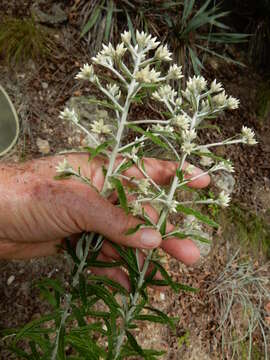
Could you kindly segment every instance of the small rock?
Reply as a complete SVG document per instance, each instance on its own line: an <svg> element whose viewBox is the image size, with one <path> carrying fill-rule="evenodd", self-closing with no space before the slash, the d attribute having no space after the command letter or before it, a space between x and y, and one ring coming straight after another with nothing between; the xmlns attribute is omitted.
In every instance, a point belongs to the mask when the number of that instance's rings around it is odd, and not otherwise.
<svg viewBox="0 0 270 360"><path fill-rule="evenodd" d="M233 192L235 185L235 180L233 176L230 173L224 172L218 174L213 176L214 183L219 189L224 191L229 194L230 194Z"/></svg>
<svg viewBox="0 0 270 360"><path fill-rule="evenodd" d="M46 90L48 87L49 86L47 82L42 82L41 85L44 90Z"/></svg>
<svg viewBox="0 0 270 360"><path fill-rule="evenodd" d="M50 153L50 146L48 141L46 140L40 139L42 138L37 138L36 144L39 150L42 154L46 154Z"/></svg>
<svg viewBox="0 0 270 360"><path fill-rule="evenodd" d="M10 286L13 282L15 280L15 276L13 275L9 276L9 278L7 280L7 285Z"/></svg>
<svg viewBox="0 0 270 360"><path fill-rule="evenodd" d="M164 301L165 299L165 295L162 291L160 294L160 300Z"/></svg>

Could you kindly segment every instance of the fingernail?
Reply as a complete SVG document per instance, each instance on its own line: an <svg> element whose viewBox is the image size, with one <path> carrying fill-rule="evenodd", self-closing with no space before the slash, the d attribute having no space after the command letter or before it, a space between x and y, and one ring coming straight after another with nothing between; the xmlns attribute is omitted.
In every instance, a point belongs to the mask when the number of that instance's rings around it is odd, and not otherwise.
<svg viewBox="0 0 270 360"><path fill-rule="evenodd" d="M157 231L150 229L145 229L142 231L141 238L141 243L142 247L151 248L153 248L158 247L161 242L161 236Z"/></svg>

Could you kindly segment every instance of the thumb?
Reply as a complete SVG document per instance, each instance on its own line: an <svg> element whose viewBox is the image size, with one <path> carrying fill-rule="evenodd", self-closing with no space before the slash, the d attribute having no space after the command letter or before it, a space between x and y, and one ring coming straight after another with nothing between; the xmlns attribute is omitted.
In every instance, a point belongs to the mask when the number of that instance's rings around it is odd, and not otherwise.
<svg viewBox="0 0 270 360"><path fill-rule="evenodd" d="M125 213L123 209L117 207L104 198L93 188L79 182L67 181L65 188L70 197L69 203L73 205L69 210L69 214L71 218L77 225L80 231L93 231L103 235L110 240L116 243L132 247L141 248L154 248L160 246L162 239L160 233L153 229L140 229L132 235L126 235L128 230L143 222L131 215Z"/></svg>

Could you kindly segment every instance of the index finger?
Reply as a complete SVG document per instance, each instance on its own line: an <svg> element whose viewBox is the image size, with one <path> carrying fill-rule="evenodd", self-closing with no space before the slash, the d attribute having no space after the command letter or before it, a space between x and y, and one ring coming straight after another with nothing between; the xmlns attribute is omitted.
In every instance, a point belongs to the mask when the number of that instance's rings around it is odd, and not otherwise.
<svg viewBox="0 0 270 360"><path fill-rule="evenodd" d="M171 161L155 159L156 158L143 158L143 162L145 171L158 185L168 185L174 176L179 165L179 163ZM210 176L207 174L202 175L203 171L195 166L192 170L192 173L183 173L186 180L193 177L198 177L198 178L188 183L188 186L195 188L203 188L209 185L210 181ZM134 165L124 172L124 176L125 175L129 177L134 177L137 179L141 179L146 178L137 166ZM189 165L189 163L185 162L183 168L184 172Z"/></svg>

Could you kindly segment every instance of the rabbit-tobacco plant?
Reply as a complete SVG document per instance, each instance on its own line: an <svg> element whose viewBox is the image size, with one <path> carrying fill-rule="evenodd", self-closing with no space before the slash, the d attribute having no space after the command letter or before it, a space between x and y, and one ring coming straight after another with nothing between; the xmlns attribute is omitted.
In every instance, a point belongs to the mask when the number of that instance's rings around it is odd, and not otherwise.
<svg viewBox="0 0 270 360"><path fill-rule="evenodd" d="M163 74L159 71L161 62L169 63L172 55L166 46L161 45L157 39L143 32L136 32L136 43L131 44L131 33L126 31L121 36L123 42L115 47L104 45L102 50L91 60L95 65L84 64L76 78L93 83L107 98L108 103L113 108L114 116L108 125L102 119L92 122L90 132L80 124L80 120L73 108L62 111L60 117L71 121L86 132L94 146L88 148L91 159L96 156L102 156L107 159L107 167L103 169L105 178L101 194L107 198L114 191L118 192L119 204L126 212L140 217L144 224L129 230L128 234L134 233L141 227L149 227L159 230L164 240L172 236L182 238L187 237L206 242L198 222L205 223L209 226L217 227L216 222L191 206L199 204L216 204L227 207L231 198L223 191L216 198L202 199L197 195L191 200L182 201L175 195L180 191L184 191L189 182L202 176L220 171L234 172L230 161L218 157L210 151L214 147L239 143L255 144L254 132L243 125L241 134L219 142L200 146L197 134L203 120L216 116L226 109L236 109L239 103L237 99L226 95L222 85L214 80L209 86L204 78L200 76L190 78L182 91L177 93L168 83L182 78L181 67L174 64L167 67L167 71ZM14 350L26 359L64 359L70 354L69 359L125 359L133 355L148 359L157 359L162 352L155 350L141 348L132 333L138 319L173 325L175 320L148 304L147 285L169 285L175 290L195 290L187 286L174 282L159 261L157 250L144 251L145 261L141 267L139 259L139 251L112 244L119 254L122 260L109 263L97 260L103 241L102 235L85 233L78 242L75 251L67 240L67 257L72 260L73 268L70 284L65 287L57 281L50 279L44 280L40 285L41 290L54 307L54 312L30 323L22 330L9 333L16 334L12 345ZM146 140L150 141L170 152L179 165L170 187L162 187L149 177L144 166L143 153ZM132 120L128 115L133 102L143 98L147 92L151 94L151 98L163 104L166 109L167 120L151 119ZM119 283L102 276L97 276L84 270L90 266L97 267L120 266L126 269L130 277L131 289L129 294ZM192 165L184 171L190 174L188 179L184 177L183 166L189 155L198 156L206 170L200 175L192 176ZM64 160L57 168L58 175L62 177L74 176L92 186L90 179L83 177L79 169L75 170ZM166 221L171 213L179 212L188 217L171 232L166 233ZM114 80L111 84L101 80L95 72L95 66L100 66L111 72ZM145 177L141 180L126 177L124 171L135 164ZM159 219L156 224L148 217L142 206L147 203L159 211ZM21 338L30 340L30 354L18 349L15 345ZM138 136L131 142L123 145L123 139L127 129L132 129ZM155 275L159 270L164 280L156 280ZM97 304L103 303L104 309L101 311ZM129 180L129 186L123 184L123 180ZM127 197L132 197L132 201L128 202ZM130 66L126 66L128 57Z"/></svg>

